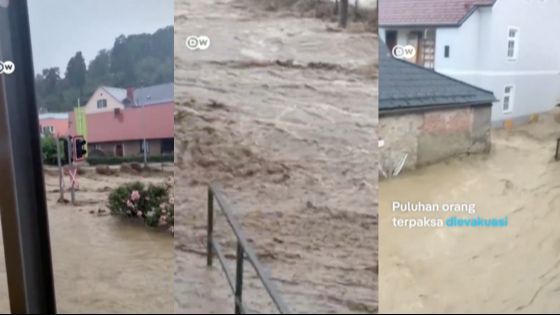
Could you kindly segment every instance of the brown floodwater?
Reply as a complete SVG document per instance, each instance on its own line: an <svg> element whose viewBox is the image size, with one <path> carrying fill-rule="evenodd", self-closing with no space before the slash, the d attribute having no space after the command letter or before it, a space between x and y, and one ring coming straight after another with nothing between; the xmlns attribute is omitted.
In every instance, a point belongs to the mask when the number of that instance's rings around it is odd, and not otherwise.
<svg viewBox="0 0 560 315"><path fill-rule="evenodd" d="M166 231L152 231L138 222L132 223L106 214L98 214L98 208L104 208L110 188L122 183L134 180L140 180L144 182L164 182L166 176L153 176L145 178L123 174L116 176L87 175L80 178L81 190L77 194L77 199L80 205L76 207L55 203L58 196L58 177L47 174L46 180L52 253L58 311L62 313L169 313L173 312L172 274L173 270L173 237ZM3 244L0 240L0 302L0 312L4 313L9 311Z"/></svg>
<svg viewBox="0 0 560 315"><path fill-rule="evenodd" d="M231 292L217 262L215 268L206 268L206 183L213 181L221 183L228 198L234 206L234 215L242 226L263 266L270 271L272 279L291 310L298 313L372 313L377 311L377 157L376 124L377 120L377 37L358 22L345 31L336 30L336 24L299 11L281 8L285 3L314 4L309 1L286 1L223 0L191 1L176 1L175 20L176 148L176 251L175 300L176 312L232 313L234 308ZM251 312L264 313L275 311L260 282L247 264L244 293ZM223 217L218 217L215 235L227 254L230 270L234 271L235 243L231 231L224 223ZM188 51L183 41L190 35L207 35L213 42L207 51Z"/></svg>
<svg viewBox="0 0 560 315"><path fill-rule="evenodd" d="M380 183L380 234L382 238L380 250L380 312L467 312L520 312L557 312L560 307L560 233L558 227L560 220L560 162L555 162L553 158L557 138L560 134L560 125L557 121L557 111L543 116L539 122L509 130L493 131L492 139L493 149L489 155L464 156L422 168ZM393 201L436 203L475 203L478 216L485 218L508 218L508 226L501 228L394 228L392 218L396 216L391 209ZM447 217L451 214L417 213L396 215L402 218ZM455 213L459 217L469 217L464 213Z"/></svg>

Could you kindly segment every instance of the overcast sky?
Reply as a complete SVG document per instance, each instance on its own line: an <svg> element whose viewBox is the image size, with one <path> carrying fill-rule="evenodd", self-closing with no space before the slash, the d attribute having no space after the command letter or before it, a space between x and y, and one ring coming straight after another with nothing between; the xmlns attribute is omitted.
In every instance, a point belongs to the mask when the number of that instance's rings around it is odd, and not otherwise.
<svg viewBox="0 0 560 315"><path fill-rule="evenodd" d="M87 65L95 56L99 50L111 48L116 37L122 34L126 35L142 33L152 33L162 27L173 25L174 21L173 10L173 0L28 0L29 8L35 72L40 74L44 68L53 67L60 67L60 73L63 77L69 59L78 51L82 51Z"/></svg>

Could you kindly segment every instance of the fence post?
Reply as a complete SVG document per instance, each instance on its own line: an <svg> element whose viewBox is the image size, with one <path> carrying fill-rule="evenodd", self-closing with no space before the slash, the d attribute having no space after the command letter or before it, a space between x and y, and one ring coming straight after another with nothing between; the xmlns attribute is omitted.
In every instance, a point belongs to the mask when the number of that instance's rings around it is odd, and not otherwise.
<svg viewBox="0 0 560 315"><path fill-rule="evenodd" d="M242 314L242 300L243 278L243 272L244 254L244 250L240 242L238 240L237 245L237 258L236 275L235 308L235 314Z"/></svg>
<svg viewBox="0 0 560 315"><path fill-rule="evenodd" d="M212 266L213 260L213 251L212 247L213 231L214 217L213 194L211 186L209 186L208 189L208 212L207 217L208 215L207 230L207 266Z"/></svg>

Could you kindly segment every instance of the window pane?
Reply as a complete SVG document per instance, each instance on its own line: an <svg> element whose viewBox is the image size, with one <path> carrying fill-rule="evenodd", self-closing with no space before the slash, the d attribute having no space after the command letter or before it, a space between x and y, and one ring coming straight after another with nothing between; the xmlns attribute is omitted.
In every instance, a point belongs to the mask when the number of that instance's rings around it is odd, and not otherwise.
<svg viewBox="0 0 560 315"><path fill-rule="evenodd" d="M504 97L503 108L504 111L510 110L509 109L510 98L511 97L508 96Z"/></svg>

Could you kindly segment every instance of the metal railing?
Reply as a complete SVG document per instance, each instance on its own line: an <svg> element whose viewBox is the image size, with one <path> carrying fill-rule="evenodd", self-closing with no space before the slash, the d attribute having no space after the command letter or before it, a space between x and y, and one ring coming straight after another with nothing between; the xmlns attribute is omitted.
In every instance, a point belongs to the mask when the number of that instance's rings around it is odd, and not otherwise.
<svg viewBox="0 0 560 315"><path fill-rule="evenodd" d="M245 314L247 309L243 302L243 280L244 260L248 260L253 267L277 309L282 314L288 314L289 310L267 274L255 255L238 223L237 223L232 214L231 207L226 199L220 187L214 183L208 186L208 214L207 237L207 266L212 266L214 253L215 253L225 274L230 287L234 293L235 299L235 314ZM230 273L227 267L225 258L218 243L213 239L214 217L214 199L225 216L227 222L234 233L237 240L236 269L235 277Z"/></svg>
<svg viewBox="0 0 560 315"><path fill-rule="evenodd" d="M556 148L555 155L555 159L557 162L560 158L559 154L560 146L560 138L557 139Z"/></svg>

